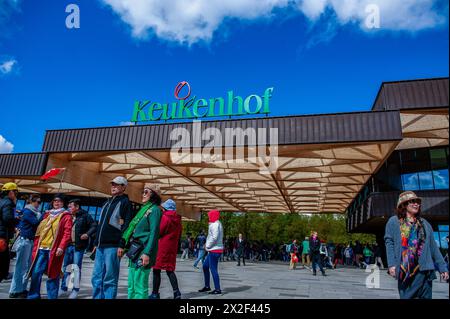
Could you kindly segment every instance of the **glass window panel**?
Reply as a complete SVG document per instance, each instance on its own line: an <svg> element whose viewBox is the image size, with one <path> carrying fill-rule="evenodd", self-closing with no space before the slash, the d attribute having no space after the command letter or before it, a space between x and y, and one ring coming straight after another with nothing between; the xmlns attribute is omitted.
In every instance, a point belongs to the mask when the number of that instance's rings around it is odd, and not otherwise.
<svg viewBox="0 0 450 319"><path fill-rule="evenodd" d="M449 232L449 225L438 225L438 230L441 232Z"/></svg>
<svg viewBox="0 0 450 319"><path fill-rule="evenodd" d="M81 209L87 211L88 211L89 207L87 206L81 206Z"/></svg>
<svg viewBox="0 0 450 319"><path fill-rule="evenodd" d="M420 172L418 173L419 177L419 185L421 190L425 190L434 189L433 181L433 177L431 171L426 171L428 172Z"/></svg>
<svg viewBox="0 0 450 319"><path fill-rule="evenodd" d="M44 202L43 205L43 211L49 210L51 206L51 203L49 202Z"/></svg>
<svg viewBox="0 0 450 319"><path fill-rule="evenodd" d="M449 235L449 232L441 232L439 233L440 237L440 247L444 249L448 249L448 243L446 237L450 236Z"/></svg>
<svg viewBox="0 0 450 319"><path fill-rule="evenodd" d="M402 176L403 190L407 191L408 190L419 190L419 183L418 174L416 173L413 173L409 174L403 174Z"/></svg>
<svg viewBox="0 0 450 319"><path fill-rule="evenodd" d="M442 149L430 149L431 167L433 169L440 169L447 168L448 166L447 158L445 148L440 148Z"/></svg>
<svg viewBox="0 0 450 319"><path fill-rule="evenodd" d="M434 178L435 189L449 189L449 173L448 169L444 169L442 170L437 170L433 171L433 180Z"/></svg>
<svg viewBox="0 0 450 319"><path fill-rule="evenodd" d="M22 210L25 206L25 200L21 199L19 200L17 200L16 205L16 210Z"/></svg>
<svg viewBox="0 0 450 319"><path fill-rule="evenodd" d="M433 231L434 239L439 248L442 248L440 244L439 233L440 232L434 232Z"/></svg>

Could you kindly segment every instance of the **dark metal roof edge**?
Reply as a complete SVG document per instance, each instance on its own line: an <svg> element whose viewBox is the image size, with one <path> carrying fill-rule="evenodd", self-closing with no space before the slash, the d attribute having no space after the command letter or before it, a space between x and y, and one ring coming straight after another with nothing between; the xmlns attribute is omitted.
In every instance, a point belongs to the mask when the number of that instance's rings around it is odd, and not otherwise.
<svg viewBox="0 0 450 319"><path fill-rule="evenodd" d="M402 83L406 83L424 81L444 80L449 80L449 77L435 77L433 78L422 78L405 80L389 81L383 81L380 86L378 91L371 108L372 111L384 111L382 110L374 110L374 108L385 85L393 85ZM442 106L445 107L449 107L447 106ZM441 107L436 107L439 108Z"/></svg>
<svg viewBox="0 0 450 319"><path fill-rule="evenodd" d="M28 155L44 155L49 153L42 151L40 152L32 152L16 153L0 153L0 156L11 156Z"/></svg>
<svg viewBox="0 0 450 319"><path fill-rule="evenodd" d="M42 158L36 159L40 161L41 161L40 166L35 172L37 174L23 174L23 173L16 175L11 175L11 177L29 177L40 176L44 174L48 162L48 158L49 154L46 152L26 152L24 153L8 153L0 154L0 158L13 157L34 156L40 156L44 158ZM6 177L6 175L1 175L1 177Z"/></svg>
<svg viewBox="0 0 450 319"><path fill-rule="evenodd" d="M423 78L412 79L404 80L388 81L384 81L383 80L382 85L386 84L386 85L402 83L415 82L420 81L424 81L443 80L449 80L449 79L448 75L447 77L441 77Z"/></svg>
<svg viewBox="0 0 450 319"><path fill-rule="evenodd" d="M240 118L227 119L209 120L199 120L203 123L224 122L240 121L249 120L265 120L285 118L311 117L329 116L338 115L368 114L373 113L390 113L399 112L399 110L369 110L367 111L345 112L328 113L318 114L311 114L291 115L264 117ZM96 129L121 128L119 127L137 127L158 126L178 124L180 125L185 124L189 124L193 123L194 119L193 120L184 122L177 122L157 123L141 125L120 125L116 126L94 127L80 128L58 129L54 129L46 130L46 132L71 131L91 130Z"/></svg>
<svg viewBox="0 0 450 319"><path fill-rule="evenodd" d="M397 138L382 139L370 140L344 141L337 141L339 140L324 142L303 143L287 142L281 145L283 146L298 145L315 145L338 144L355 144L368 143L387 142L391 142L404 140L402 136ZM73 153L80 152L87 153L110 152L114 152L123 153L123 150L113 149L106 149L104 150L93 150L61 151L57 151L51 150L53 151L46 152L47 154L51 153L53 154L68 153ZM137 148L133 149L128 149L124 151L128 152L150 150L147 148ZM159 148L156 150L161 151L170 150L170 148Z"/></svg>

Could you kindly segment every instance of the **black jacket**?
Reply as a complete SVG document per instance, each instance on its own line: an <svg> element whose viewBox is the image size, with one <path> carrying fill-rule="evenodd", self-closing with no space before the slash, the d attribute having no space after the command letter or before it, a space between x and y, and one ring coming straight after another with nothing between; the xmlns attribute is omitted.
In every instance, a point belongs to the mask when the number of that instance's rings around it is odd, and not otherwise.
<svg viewBox="0 0 450 319"><path fill-rule="evenodd" d="M123 194L123 195L112 197L103 205L99 223L97 227L96 236L94 242L94 246L106 248L111 247L119 247L122 235L128 226L133 217L132 207L127 195Z"/></svg>
<svg viewBox="0 0 450 319"><path fill-rule="evenodd" d="M75 216L75 220L73 226L75 229L75 240L74 244L76 250L80 251L81 250L85 250L88 246L89 242L89 238L83 241L80 237L81 235L86 234L91 238L95 233L97 228L97 224L91 216L84 210L79 210Z"/></svg>
<svg viewBox="0 0 450 319"><path fill-rule="evenodd" d="M244 254L244 252L246 244L246 240L243 238L241 242L239 242L239 238L237 239L236 240L236 252L239 256L240 255Z"/></svg>
<svg viewBox="0 0 450 319"><path fill-rule="evenodd" d="M319 238L318 237L314 240L311 236L310 241L310 254L313 255L319 255L320 253L320 249L321 243Z"/></svg>
<svg viewBox="0 0 450 319"><path fill-rule="evenodd" d="M16 223L14 213L15 205L13 201L9 198L5 196L3 199L0 199L0 238L9 239L13 238L14 231L14 227Z"/></svg>

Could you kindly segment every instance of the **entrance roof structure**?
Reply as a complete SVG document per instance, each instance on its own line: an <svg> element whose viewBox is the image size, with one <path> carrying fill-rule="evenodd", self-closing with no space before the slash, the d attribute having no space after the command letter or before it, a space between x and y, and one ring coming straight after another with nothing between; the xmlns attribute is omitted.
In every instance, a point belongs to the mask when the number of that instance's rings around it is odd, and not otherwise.
<svg viewBox="0 0 450 319"><path fill-rule="evenodd" d="M42 153L0 155L0 183L16 181L22 190L49 193L63 191L72 195L109 196L109 182L117 175L125 176L129 181L128 194L133 201L140 202L140 194L145 183L156 183L161 185L163 199L170 197L176 200L180 214L197 220L200 212L212 209L241 212L300 213L343 213L367 181L395 149L448 145L448 108L448 83L448 78L403 82L383 83L371 112L259 118L248 119L161 124L47 131ZM189 162L174 160L170 149L178 142L170 139L172 132L182 129L192 146L189 154L196 156L208 146L217 146L222 160ZM253 160L259 138L269 141L275 133L269 129L277 129L278 143L275 148L278 160L277 169L266 174ZM45 171L57 167L66 168L63 176L43 182L38 179ZM234 154L244 154L243 160L226 160L223 155L231 149ZM204 141L197 137L209 129L213 131L213 139ZM268 145L265 151L274 149ZM231 140L233 145L226 144Z"/></svg>

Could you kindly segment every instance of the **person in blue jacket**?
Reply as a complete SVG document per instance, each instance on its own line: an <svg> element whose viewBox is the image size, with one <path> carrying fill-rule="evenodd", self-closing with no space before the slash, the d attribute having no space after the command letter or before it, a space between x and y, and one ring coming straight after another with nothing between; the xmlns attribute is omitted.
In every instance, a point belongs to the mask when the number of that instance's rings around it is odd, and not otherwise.
<svg viewBox="0 0 450 319"><path fill-rule="evenodd" d="M10 298L27 298L27 290L26 290L28 281L27 274L31 264L31 259L34 240L37 227L39 225L41 218L41 213L38 211L41 203L41 199L39 195L32 195L22 212L19 223L17 227L19 234L14 245L16 253L16 265L10 288L9 295Z"/></svg>
<svg viewBox="0 0 450 319"><path fill-rule="evenodd" d="M448 270L441 253L434 239L433 230L430 224L420 216L421 211L422 199L411 191L407 191L400 194L397 204L397 216L391 216L386 225L385 238L389 274L398 280L398 286L399 294L401 299L411 299L415 298L426 299L432 299L432 280L436 279L435 266L436 264L443 280L448 280Z"/></svg>

